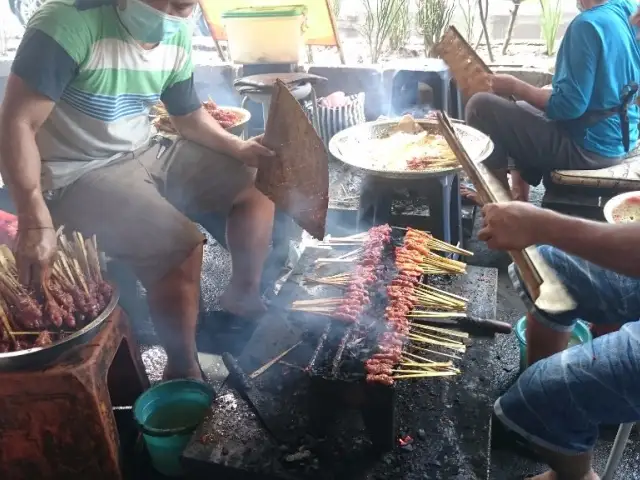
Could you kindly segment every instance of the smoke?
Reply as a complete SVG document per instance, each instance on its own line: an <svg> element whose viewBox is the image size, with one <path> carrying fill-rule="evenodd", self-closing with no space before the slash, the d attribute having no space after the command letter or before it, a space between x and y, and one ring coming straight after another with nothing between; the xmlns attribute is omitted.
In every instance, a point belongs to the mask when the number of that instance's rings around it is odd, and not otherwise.
<svg viewBox="0 0 640 480"><path fill-rule="evenodd" d="M196 65L194 71L194 82L196 91L200 99L204 101L210 98L220 106L240 106L241 98L233 86L233 81L235 77L235 70L233 66L227 65Z"/></svg>

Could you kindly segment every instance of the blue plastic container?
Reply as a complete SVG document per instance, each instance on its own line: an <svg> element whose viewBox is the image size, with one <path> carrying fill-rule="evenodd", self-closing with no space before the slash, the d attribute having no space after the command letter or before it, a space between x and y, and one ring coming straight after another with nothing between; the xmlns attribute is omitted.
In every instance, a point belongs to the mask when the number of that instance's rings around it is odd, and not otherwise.
<svg viewBox="0 0 640 480"><path fill-rule="evenodd" d="M142 433L153 467L159 472L166 476L178 476L184 473L179 458L196 428L202 421L215 395L213 389L208 385L199 381L186 379L163 382L149 389L138 398L133 407L134 418Z"/></svg>
<svg viewBox="0 0 640 480"><path fill-rule="evenodd" d="M525 332L526 332L526 316L524 316L516 323L515 333L519 344L520 354L520 374L527 368L527 348ZM569 346L591 342L593 339L591 332L587 323L579 319L573 330L569 343Z"/></svg>

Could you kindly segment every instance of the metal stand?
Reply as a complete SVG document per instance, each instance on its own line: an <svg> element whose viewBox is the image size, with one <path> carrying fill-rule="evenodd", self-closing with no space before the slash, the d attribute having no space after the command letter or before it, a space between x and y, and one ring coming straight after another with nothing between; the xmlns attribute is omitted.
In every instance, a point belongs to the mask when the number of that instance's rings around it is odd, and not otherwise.
<svg viewBox="0 0 640 480"><path fill-rule="evenodd" d="M635 424L633 423L626 423L620 425L619 429L609 456L602 478L602 480L614 480L614 475L619 465L632 429Z"/></svg>
<svg viewBox="0 0 640 480"><path fill-rule="evenodd" d="M457 173L451 173L439 177L425 178L417 180L395 179L368 177L364 181L360 199L360 206L357 214L356 231L360 231L372 225L378 225L391 222L393 194L398 190L405 188L417 192L423 192L430 197L429 206L429 217L432 223L431 227L432 233L447 243L458 244L463 242L461 200L459 189L459 177ZM439 183L440 189L432 188Z"/></svg>
<svg viewBox="0 0 640 480"><path fill-rule="evenodd" d="M293 88L291 92L296 100L304 100L310 96L312 101L313 115L314 119L313 120L314 128L319 132L317 97L313 84L307 83ZM270 105L271 95L270 91L263 93L248 93L244 95L241 104L241 108L246 108L246 104L250 100L257 103L262 104L264 127L266 128Z"/></svg>

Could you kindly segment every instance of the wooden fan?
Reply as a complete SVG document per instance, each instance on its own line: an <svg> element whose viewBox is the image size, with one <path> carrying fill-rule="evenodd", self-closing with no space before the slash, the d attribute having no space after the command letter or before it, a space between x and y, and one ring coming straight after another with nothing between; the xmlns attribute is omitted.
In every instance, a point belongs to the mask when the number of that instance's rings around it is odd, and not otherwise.
<svg viewBox="0 0 640 480"><path fill-rule="evenodd" d="M324 239L329 196L328 191L329 180L328 167L328 157L324 145L299 104L282 81L277 80L273 91L263 143L277 154L274 158L264 159L259 168L255 185L281 209L289 214L297 224L317 239Z"/></svg>

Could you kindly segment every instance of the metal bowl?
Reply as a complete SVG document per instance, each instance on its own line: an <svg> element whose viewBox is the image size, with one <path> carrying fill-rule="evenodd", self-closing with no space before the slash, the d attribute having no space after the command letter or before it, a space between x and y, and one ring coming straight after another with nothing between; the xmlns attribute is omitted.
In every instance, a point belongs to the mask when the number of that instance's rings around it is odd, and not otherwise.
<svg viewBox="0 0 640 480"><path fill-rule="evenodd" d="M108 319L115 309L118 304L119 298L119 291L112 283L113 293L111 299L99 316L81 329L76 331L63 339L45 347L37 347L14 352L0 353L0 371L15 370L43 367L59 357L61 355L77 345L86 343L93 339L100 331L103 324Z"/></svg>
<svg viewBox="0 0 640 480"><path fill-rule="evenodd" d="M243 108L237 107L231 107L221 106L217 107L223 110L231 111L239 115L240 119L238 123L230 127L226 128L227 131L237 136L241 136L245 130L246 124L251 120L251 114L249 110Z"/></svg>
<svg viewBox="0 0 640 480"><path fill-rule="evenodd" d="M367 156L362 154L366 149L366 143L374 139L386 138L393 133L400 119L387 120L385 119L353 126L340 132L333 136L329 143L330 153L336 158L344 163L373 175L386 178L413 179L441 176L461 170L461 166L449 168L418 170L383 170L372 167ZM474 162L484 161L493 152L493 143L488 136L479 131L460 122L453 122L456 133L466 151ZM417 119L416 121L425 131L435 134L439 134L439 127L437 121L429 119Z"/></svg>

